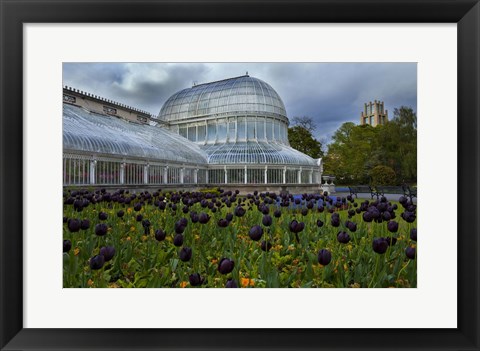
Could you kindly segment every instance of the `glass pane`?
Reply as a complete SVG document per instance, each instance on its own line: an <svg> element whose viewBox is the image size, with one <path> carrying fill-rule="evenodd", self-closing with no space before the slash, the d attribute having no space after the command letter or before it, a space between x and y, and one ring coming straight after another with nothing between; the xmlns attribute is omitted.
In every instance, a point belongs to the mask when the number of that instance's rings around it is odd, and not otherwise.
<svg viewBox="0 0 480 351"><path fill-rule="evenodd" d="M261 118L257 120L257 139L264 140L265 138L265 120L262 118Z"/></svg>
<svg viewBox="0 0 480 351"><path fill-rule="evenodd" d="M207 139L209 141L215 141L216 137L216 125L214 123L210 123L208 124Z"/></svg>
<svg viewBox="0 0 480 351"><path fill-rule="evenodd" d="M197 141L200 142L206 141L205 140L206 130L206 126L204 125L200 125L202 126L198 126L198 136Z"/></svg>
<svg viewBox="0 0 480 351"><path fill-rule="evenodd" d="M273 125L272 120L268 119L267 118L266 125L266 134L267 140L273 140Z"/></svg>
<svg viewBox="0 0 480 351"><path fill-rule="evenodd" d="M253 120L249 119L247 122L247 139L250 140L254 140L255 138L255 120Z"/></svg>
<svg viewBox="0 0 480 351"><path fill-rule="evenodd" d="M242 118L238 118L237 126L238 130L237 137L239 140L245 140L245 132L246 128L245 123L245 118L241 117Z"/></svg>
<svg viewBox="0 0 480 351"><path fill-rule="evenodd" d="M220 122L217 124L218 140L219 141L225 141L227 136L227 127L226 122Z"/></svg>

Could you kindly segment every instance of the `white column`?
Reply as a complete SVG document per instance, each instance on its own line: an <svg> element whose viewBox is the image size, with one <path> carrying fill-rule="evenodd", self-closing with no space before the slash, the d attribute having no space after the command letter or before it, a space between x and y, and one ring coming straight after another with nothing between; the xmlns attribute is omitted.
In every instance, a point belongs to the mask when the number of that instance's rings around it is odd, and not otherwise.
<svg viewBox="0 0 480 351"><path fill-rule="evenodd" d="M283 172L283 184L286 184L286 173L287 169L288 168L284 167Z"/></svg>
<svg viewBox="0 0 480 351"><path fill-rule="evenodd" d="M209 182L209 173L207 168L206 173L206 184L210 183Z"/></svg>
<svg viewBox="0 0 480 351"><path fill-rule="evenodd" d="M147 165L144 165L144 184L148 184L148 180L149 168L149 164L145 164Z"/></svg>
<svg viewBox="0 0 480 351"><path fill-rule="evenodd" d="M224 166L224 180L225 184L228 184L228 174L226 166Z"/></svg>
<svg viewBox="0 0 480 351"><path fill-rule="evenodd" d="M302 174L302 169L301 167L298 171L298 183L301 184L302 182L301 176Z"/></svg>
<svg viewBox="0 0 480 351"><path fill-rule="evenodd" d="M184 182L184 180L185 168L181 168L180 173L180 183L183 184Z"/></svg>
<svg viewBox="0 0 480 351"><path fill-rule="evenodd" d="M245 166L244 171L244 182L246 185L248 180L247 177L247 166Z"/></svg>
<svg viewBox="0 0 480 351"><path fill-rule="evenodd" d="M122 163L120 167L120 184L125 184L125 168L126 164L124 163Z"/></svg>
<svg viewBox="0 0 480 351"><path fill-rule="evenodd" d="M266 185L268 182L268 174L267 169L268 171L268 166L265 166L264 181Z"/></svg>
<svg viewBox="0 0 480 351"><path fill-rule="evenodd" d="M312 184L313 182L313 170L310 170L309 173L309 184Z"/></svg>
<svg viewBox="0 0 480 351"><path fill-rule="evenodd" d="M194 183L197 184L198 182L198 169L194 169Z"/></svg>
<svg viewBox="0 0 480 351"><path fill-rule="evenodd" d="M95 184L96 172L96 167L97 161L95 160L91 160L90 163L90 184Z"/></svg>
<svg viewBox="0 0 480 351"><path fill-rule="evenodd" d="M168 184L168 167L167 165L164 169L164 183L167 184Z"/></svg>

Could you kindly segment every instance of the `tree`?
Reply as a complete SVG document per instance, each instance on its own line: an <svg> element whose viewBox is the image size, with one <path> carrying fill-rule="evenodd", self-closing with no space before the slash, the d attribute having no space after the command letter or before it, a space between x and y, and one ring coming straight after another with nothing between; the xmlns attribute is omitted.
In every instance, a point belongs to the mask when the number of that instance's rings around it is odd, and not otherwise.
<svg viewBox="0 0 480 351"><path fill-rule="evenodd" d="M292 120L292 124L295 126L299 126L305 129L311 133L313 134L317 127L316 124L311 117L307 116L302 116L304 117L294 117Z"/></svg>
<svg viewBox="0 0 480 351"><path fill-rule="evenodd" d="M297 125L288 129L288 139L291 147L313 158L322 158L323 156L322 145L319 141L315 139L310 131L299 125Z"/></svg>
<svg viewBox="0 0 480 351"><path fill-rule="evenodd" d="M351 122L344 123L334 134L331 142L328 146L326 155L324 159L324 173L335 175L340 183L351 184L370 183L373 169L378 166L391 168L396 176L395 178L397 183L404 181L409 182L416 182L417 170L417 132L416 128L417 120L415 112L409 107L402 106L394 111L394 118L385 124L374 127L367 125L356 125Z"/></svg>

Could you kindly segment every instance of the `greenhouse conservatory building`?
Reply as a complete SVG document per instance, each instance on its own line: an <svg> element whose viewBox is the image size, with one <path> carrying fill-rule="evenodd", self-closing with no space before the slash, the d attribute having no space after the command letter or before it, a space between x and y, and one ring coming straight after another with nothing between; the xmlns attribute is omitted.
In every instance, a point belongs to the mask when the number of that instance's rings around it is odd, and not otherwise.
<svg viewBox="0 0 480 351"><path fill-rule="evenodd" d="M158 116L153 116L143 111L68 87L63 88L63 186L71 185L158 187L190 187L229 186L275 190L287 187L313 188L320 189L322 168L321 159L314 159L290 147L288 140L288 120L285 107L279 95L268 83L248 75L192 86L175 93L165 102Z"/></svg>

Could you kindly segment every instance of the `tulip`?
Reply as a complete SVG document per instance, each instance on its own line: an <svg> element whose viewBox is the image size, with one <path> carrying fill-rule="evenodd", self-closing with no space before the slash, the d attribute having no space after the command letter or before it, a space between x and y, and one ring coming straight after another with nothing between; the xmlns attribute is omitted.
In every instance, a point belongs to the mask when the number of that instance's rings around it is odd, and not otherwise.
<svg viewBox="0 0 480 351"><path fill-rule="evenodd" d="M387 240L384 238L377 238L373 240L372 245L373 251L380 254L384 254L387 250L388 246L389 246Z"/></svg>
<svg viewBox="0 0 480 351"><path fill-rule="evenodd" d="M301 232L304 229L305 225L303 222L299 222L295 220L294 220L289 224L289 228L293 233L297 233Z"/></svg>
<svg viewBox="0 0 480 351"><path fill-rule="evenodd" d="M111 260L114 257L115 253L115 248L112 246L105 246L100 249L100 255L104 256L105 262L107 262Z"/></svg>
<svg viewBox="0 0 480 351"><path fill-rule="evenodd" d="M278 209L274 211L274 217L276 218L280 218L281 216L281 210Z"/></svg>
<svg viewBox="0 0 480 351"><path fill-rule="evenodd" d="M157 241L161 241L165 240L166 236L166 233L161 229L157 229L155 232L155 238Z"/></svg>
<svg viewBox="0 0 480 351"><path fill-rule="evenodd" d="M182 234L176 234L173 241L174 245L178 247L182 245L184 240L184 238Z"/></svg>
<svg viewBox="0 0 480 351"><path fill-rule="evenodd" d="M106 220L108 216L105 212L99 212L98 216L99 220Z"/></svg>
<svg viewBox="0 0 480 351"><path fill-rule="evenodd" d="M134 206L134 210L136 211L140 211L142 207L141 203L136 203Z"/></svg>
<svg viewBox="0 0 480 351"><path fill-rule="evenodd" d="M260 240L263 234L263 229L260 225L256 225L250 228L249 235L252 240L256 241Z"/></svg>
<svg viewBox="0 0 480 351"><path fill-rule="evenodd" d="M194 273L189 276L189 281L191 286L198 286L202 284L204 280L200 275L199 273Z"/></svg>
<svg viewBox="0 0 480 351"><path fill-rule="evenodd" d="M237 206L234 211L235 216L240 217L244 216L246 212L246 210L241 206Z"/></svg>
<svg viewBox="0 0 480 351"><path fill-rule="evenodd" d="M96 270L100 269L104 266L105 260L104 256L102 255L96 255L90 259L90 267L92 270Z"/></svg>
<svg viewBox="0 0 480 351"><path fill-rule="evenodd" d="M346 226L351 232L356 232L357 228L357 224L353 222L349 221L347 221Z"/></svg>
<svg viewBox="0 0 480 351"><path fill-rule="evenodd" d="M72 245L71 241L67 239L68 240L63 240L63 250L64 254L65 252L69 252L71 249Z"/></svg>
<svg viewBox="0 0 480 351"><path fill-rule="evenodd" d="M229 278L226 283L225 288L238 288L238 286L235 280Z"/></svg>
<svg viewBox="0 0 480 351"><path fill-rule="evenodd" d="M319 228L323 226L324 224L324 222L319 219L316 223Z"/></svg>
<svg viewBox="0 0 480 351"><path fill-rule="evenodd" d="M270 242L262 241L261 244L261 250L266 252L270 250L272 248L272 244Z"/></svg>
<svg viewBox="0 0 480 351"><path fill-rule="evenodd" d="M101 224L97 224L95 228L95 234L99 236L103 236L107 234L108 226L104 223L99 223Z"/></svg>
<svg viewBox="0 0 480 351"><path fill-rule="evenodd" d="M123 210L119 210L117 213L117 217L122 218L124 215L124 211Z"/></svg>
<svg viewBox="0 0 480 351"><path fill-rule="evenodd" d="M86 230L89 229L90 225L90 221L87 219L85 219L81 221L80 227L82 230Z"/></svg>
<svg viewBox="0 0 480 351"><path fill-rule="evenodd" d="M262 220L262 224L265 226L271 226L272 224L272 218L271 216L267 214L268 215L264 215Z"/></svg>
<svg viewBox="0 0 480 351"><path fill-rule="evenodd" d="M416 253L416 249L412 247L407 247L405 251L406 256L410 259L415 259Z"/></svg>
<svg viewBox="0 0 480 351"><path fill-rule="evenodd" d="M180 261L187 262L191 259L192 255L192 249L188 247L184 247L180 250L179 255Z"/></svg>
<svg viewBox="0 0 480 351"><path fill-rule="evenodd" d="M222 228L223 228L227 227L229 222L228 221L227 219L220 219L219 221L218 219L217 225Z"/></svg>
<svg viewBox="0 0 480 351"><path fill-rule="evenodd" d="M138 214L136 217L136 221L139 222L141 222L143 219L143 215L142 214Z"/></svg>
<svg viewBox="0 0 480 351"><path fill-rule="evenodd" d="M233 219L233 214L231 213L229 213L227 214L225 219L229 222L231 222Z"/></svg>
<svg viewBox="0 0 480 351"><path fill-rule="evenodd" d="M81 227L81 223L80 220L76 219L69 219L67 223L67 226L70 232L77 232L79 231Z"/></svg>
<svg viewBox="0 0 480 351"><path fill-rule="evenodd" d="M337 238L338 242L345 244L349 242L351 239L348 233L342 231L337 234Z"/></svg>
<svg viewBox="0 0 480 351"><path fill-rule="evenodd" d="M398 230L399 224L395 221L390 221L387 223L387 227L388 231L393 232L391 233L396 233Z"/></svg>
<svg viewBox="0 0 480 351"><path fill-rule="evenodd" d="M417 228L412 228L410 232L410 239L414 241L417 241Z"/></svg>
<svg viewBox="0 0 480 351"><path fill-rule="evenodd" d="M219 263L218 266L218 271L222 274L227 274L233 271L234 265L234 261L226 258L222 258Z"/></svg>
<svg viewBox="0 0 480 351"><path fill-rule="evenodd" d="M199 216L199 223L204 224L208 223L209 219L210 221L210 217L209 215L205 213L201 213Z"/></svg>
<svg viewBox="0 0 480 351"><path fill-rule="evenodd" d="M321 249L318 254L318 262L323 266L324 266L328 265L331 261L332 257L331 258L331 253L329 250L325 249Z"/></svg>

